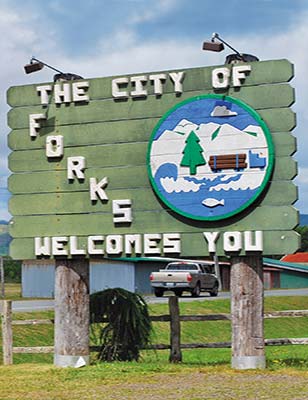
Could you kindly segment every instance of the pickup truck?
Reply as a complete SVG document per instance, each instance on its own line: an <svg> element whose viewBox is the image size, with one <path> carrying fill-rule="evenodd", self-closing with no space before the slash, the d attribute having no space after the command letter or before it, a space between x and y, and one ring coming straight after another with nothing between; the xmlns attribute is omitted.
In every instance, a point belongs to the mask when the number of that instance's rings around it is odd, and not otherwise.
<svg viewBox="0 0 308 400"><path fill-rule="evenodd" d="M200 296L201 291L205 291L209 292L211 296L217 296L219 284L218 280L214 272L215 268L214 263L192 262L188 262L171 262L163 269L156 272L152 272L150 276L150 281L156 297L162 297L165 291L173 291L178 296L182 296L184 291L189 291L194 298Z"/></svg>

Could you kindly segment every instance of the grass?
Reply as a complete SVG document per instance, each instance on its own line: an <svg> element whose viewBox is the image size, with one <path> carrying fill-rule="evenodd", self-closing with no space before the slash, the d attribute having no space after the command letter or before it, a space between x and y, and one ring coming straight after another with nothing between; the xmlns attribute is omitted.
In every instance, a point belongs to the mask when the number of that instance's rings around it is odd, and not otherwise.
<svg viewBox="0 0 308 400"><path fill-rule="evenodd" d="M53 355L14 355L14 365L10 367L0 366L0 400L37 399L44 400L81 399L135 399L152 398L157 400L164 399L238 399L308 399L308 346L266 347L267 371L233 371L230 367L231 349L200 349L183 351L183 364L169 364L169 351L143 351L141 362L96 364L92 354L92 366L79 370L53 368L52 363ZM206 322L182 322L182 342L229 341L231 328L229 321L210 321ZM308 318L280 318L265 321L265 334L266 338L285 337L306 337L308 332ZM53 345L53 325L40 325L38 326L14 326L14 346ZM181 314L228 313L230 309L230 300L217 300L205 302L180 303ZM274 311L290 309L308 309L308 297L265 298L265 311ZM155 323L153 343L169 343L169 323ZM30 313L14 313L14 319L53 319L53 311ZM167 304L155 304L150 306L151 315L168 314Z"/></svg>
<svg viewBox="0 0 308 400"><path fill-rule="evenodd" d="M21 284L19 283L5 283L5 299L10 300L21 300L23 299L21 295Z"/></svg>

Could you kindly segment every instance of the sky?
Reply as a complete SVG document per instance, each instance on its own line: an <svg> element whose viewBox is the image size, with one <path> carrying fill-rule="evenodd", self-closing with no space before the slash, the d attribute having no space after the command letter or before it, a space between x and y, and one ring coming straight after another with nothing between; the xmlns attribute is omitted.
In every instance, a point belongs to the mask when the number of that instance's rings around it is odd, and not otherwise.
<svg viewBox="0 0 308 400"><path fill-rule="evenodd" d="M7 158L10 151L7 146L7 136L9 132L6 120L8 109L6 102L6 91L11 86L52 81L54 73L46 68L39 72L28 75L24 74L23 66L34 56L66 72L72 72L88 78L161 70L170 70L223 64L228 51L220 53L205 52L201 50L203 41L211 38L213 32L218 32L221 37L241 52L253 54L262 60L287 58L295 65L295 78L290 82L296 92L296 102L292 108L297 114L297 127L293 132L297 139L298 148L295 158L298 163L298 176L295 181L299 188L299 199L294 206L302 213L308 214L308 159L306 155L308 148L308 116L306 112L308 101L308 0L219 0L140 0L0 0L0 52L2 60L0 67L0 219L9 220L7 178L10 173L7 166Z"/></svg>

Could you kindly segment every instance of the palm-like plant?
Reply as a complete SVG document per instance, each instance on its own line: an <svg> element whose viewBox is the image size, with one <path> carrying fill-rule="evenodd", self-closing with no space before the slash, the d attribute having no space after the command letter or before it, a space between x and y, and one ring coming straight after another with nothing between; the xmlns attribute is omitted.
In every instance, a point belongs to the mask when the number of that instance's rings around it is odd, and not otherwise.
<svg viewBox="0 0 308 400"><path fill-rule="evenodd" d="M146 347L150 340L150 336L152 327L147 305L142 297L139 295L120 288L113 288L92 294L90 299L91 321L92 323L106 320L107 322L101 325L98 338L99 342L99 348L98 359L102 361L127 361L138 360L140 356L140 350Z"/></svg>

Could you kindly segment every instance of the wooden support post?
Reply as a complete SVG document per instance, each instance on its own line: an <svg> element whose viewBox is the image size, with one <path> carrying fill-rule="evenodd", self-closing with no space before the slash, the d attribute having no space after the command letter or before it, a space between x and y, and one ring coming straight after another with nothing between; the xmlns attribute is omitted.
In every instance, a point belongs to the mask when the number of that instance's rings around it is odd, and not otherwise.
<svg viewBox="0 0 308 400"><path fill-rule="evenodd" d="M264 298L263 283L263 268L261 255L254 255L250 256L231 257L231 304L232 326L232 367L236 369L250 369L265 368L264 336L263 317L263 302Z"/></svg>
<svg viewBox="0 0 308 400"><path fill-rule="evenodd" d="M2 322L2 333L3 363L5 365L13 365L13 344L12 321L12 301L4 300L2 303L2 312L1 316Z"/></svg>
<svg viewBox="0 0 308 400"><path fill-rule="evenodd" d="M0 256L0 274L1 290L1 296L4 300L5 296L5 282L4 269L4 265L3 258L4 257Z"/></svg>
<svg viewBox="0 0 308 400"><path fill-rule="evenodd" d="M55 344L54 365L61 367L80 367L89 364L89 318L90 314L89 309L89 261L86 259L75 259L73 260L63 259L61 260L56 260L55 289Z"/></svg>
<svg viewBox="0 0 308 400"><path fill-rule="evenodd" d="M169 361L176 363L182 361L181 344L181 330L180 321L179 304L177 296L169 297L169 301L170 323L170 341L171 347Z"/></svg>

